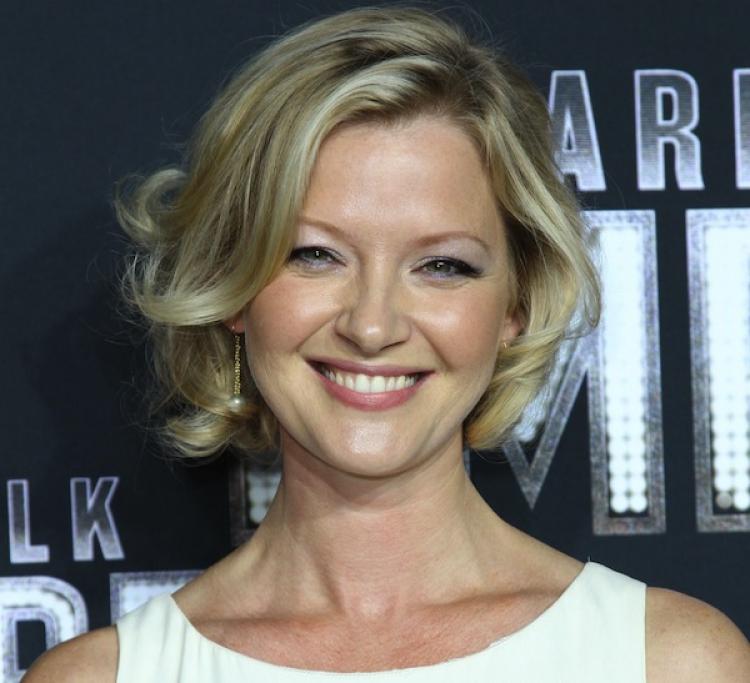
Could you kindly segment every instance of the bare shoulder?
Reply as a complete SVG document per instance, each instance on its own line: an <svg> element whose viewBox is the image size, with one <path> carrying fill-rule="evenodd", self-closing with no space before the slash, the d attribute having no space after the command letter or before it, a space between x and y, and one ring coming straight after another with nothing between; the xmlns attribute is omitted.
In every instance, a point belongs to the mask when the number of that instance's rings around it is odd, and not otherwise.
<svg viewBox="0 0 750 683"><path fill-rule="evenodd" d="M102 683L115 682L118 656L118 645L116 629L113 625L88 632L59 644L47 651L37 659L22 679L22 683Z"/></svg>
<svg viewBox="0 0 750 683"><path fill-rule="evenodd" d="M750 681L750 644L740 629L721 611L701 600L670 589L649 587L646 596L646 643L647 679L649 683L693 683L710 681L714 683L737 683L741 681Z"/></svg>

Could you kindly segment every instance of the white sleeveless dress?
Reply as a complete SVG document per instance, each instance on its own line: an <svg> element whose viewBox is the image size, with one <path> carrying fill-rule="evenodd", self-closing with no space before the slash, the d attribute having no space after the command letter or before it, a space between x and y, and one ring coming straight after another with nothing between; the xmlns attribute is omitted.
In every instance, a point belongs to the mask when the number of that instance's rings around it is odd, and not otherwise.
<svg viewBox="0 0 750 683"><path fill-rule="evenodd" d="M169 594L160 595L122 617L116 624L120 648L117 683L416 683L646 683L645 656L645 614L646 584L596 562L588 561L581 572L556 601L529 624L475 653L430 665L381 671L352 673L300 669L263 661L224 647L203 636L188 620Z"/></svg>

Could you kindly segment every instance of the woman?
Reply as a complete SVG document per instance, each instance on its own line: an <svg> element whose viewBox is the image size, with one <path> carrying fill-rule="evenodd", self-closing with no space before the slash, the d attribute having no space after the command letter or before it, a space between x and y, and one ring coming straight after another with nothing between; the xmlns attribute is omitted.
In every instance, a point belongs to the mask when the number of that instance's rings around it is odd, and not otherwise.
<svg viewBox="0 0 750 683"><path fill-rule="evenodd" d="M230 81L199 126L183 169L166 169L145 180L117 204L120 221L141 246L125 278L130 298L151 323L158 376L174 407L163 429L166 441L185 455L210 455L229 445L247 452L277 446L282 455L283 479L263 523L247 543L171 596L160 596L111 626L68 641L45 654L27 674L26 681L290 681L365 676L371 681L508 681L713 682L750 680L750 648L741 632L721 613L703 602L669 590L653 588L595 562L581 563L511 527L486 505L465 473L463 447L486 448L501 442L539 387L579 305L590 326L598 320L598 286L575 201L558 176L551 153L545 102L526 78L494 50L470 40L457 25L417 8L354 9L304 26L268 47Z"/></svg>

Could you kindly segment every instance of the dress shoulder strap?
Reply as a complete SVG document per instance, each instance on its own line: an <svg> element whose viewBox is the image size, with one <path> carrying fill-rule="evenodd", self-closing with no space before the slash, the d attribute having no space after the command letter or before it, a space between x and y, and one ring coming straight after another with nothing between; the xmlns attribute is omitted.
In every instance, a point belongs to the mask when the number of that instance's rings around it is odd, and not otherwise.
<svg viewBox="0 0 750 683"><path fill-rule="evenodd" d="M609 679L611 683L618 682L646 683L645 621L646 583L593 561L592 570L585 585L585 598L581 601L579 610L571 610L569 614L570 626L587 637L577 644L588 652L587 658L582 651L579 655L581 661L589 660L592 670L601 673L610 672Z"/></svg>
<svg viewBox="0 0 750 683"><path fill-rule="evenodd" d="M590 560L581 575L549 609L525 627L511 634L490 650L491 656L482 662L496 671L502 671L504 680L513 682L532 681L542 683L646 683L645 668L645 583ZM488 671L479 673L477 680L489 675Z"/></svg>
<svg viewBox="0 0 750 683"><path fill-rule="evenodd" d="M148 683L152 681L174 681L181 680L180 672L184 659L184 650L186 639L186 626L171 607L169 594L165 593L149 600L145 604L126 614L116 622L119 646L118 666L116 683Z"/></svg>

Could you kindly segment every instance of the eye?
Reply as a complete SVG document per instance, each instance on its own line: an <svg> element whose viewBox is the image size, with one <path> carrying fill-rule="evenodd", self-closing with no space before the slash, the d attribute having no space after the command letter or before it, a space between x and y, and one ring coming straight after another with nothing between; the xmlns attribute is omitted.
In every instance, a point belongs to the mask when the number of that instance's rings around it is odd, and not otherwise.
<svg viewBox="0 0 750 683"><path fill-rule="evenodd" d="M311 246L309 247L299 247L292 250L288 260L291 262L297 262L310 267L315 268L337 261L331 252L321 247Z"/></svg>
<svg viewBox="0 0 750 683"><path fill-rule="evenodd" d="M436 275L440 278L468 277L479 277L480 271L463 261L457 259L443 258L436 258L426 263L423 267L428 272Z"/></svg>

